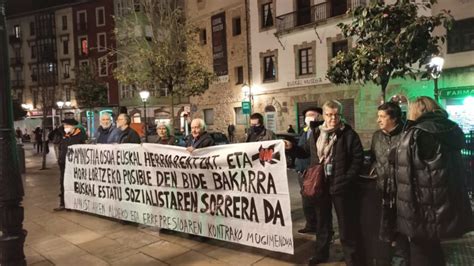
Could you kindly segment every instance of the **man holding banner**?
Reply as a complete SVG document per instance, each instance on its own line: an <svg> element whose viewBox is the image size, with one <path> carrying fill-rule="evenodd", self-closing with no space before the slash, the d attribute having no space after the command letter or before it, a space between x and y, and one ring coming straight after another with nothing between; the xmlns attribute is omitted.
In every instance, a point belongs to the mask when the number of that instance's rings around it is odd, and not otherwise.
<svg viewBox="0 0 474 266"><path fill-rule="evenodd" d="M62 121L64 128L65 135L63 137L59 145L59 155L58 162L60 169L60 192L59 196L60 200L59 207L54 209L54 211L61 211L65 210L64 191L64 181L66 158L67 152L69 147L76 144L85 144L85 139L83 134L81 134L81 130L76 126L80 123L74 119L66 119Z"/></svg>
<svg viewBox="0 0 474 266"><path fill-rule="evenodd" d="M186 148L191 154L195 149L202 148L212 146L214 145L214 141L210 134L205 131L206 130L206 126L204 120L199 118L196 118L192 120L191 125L191 134L186 137Z"/></svg>

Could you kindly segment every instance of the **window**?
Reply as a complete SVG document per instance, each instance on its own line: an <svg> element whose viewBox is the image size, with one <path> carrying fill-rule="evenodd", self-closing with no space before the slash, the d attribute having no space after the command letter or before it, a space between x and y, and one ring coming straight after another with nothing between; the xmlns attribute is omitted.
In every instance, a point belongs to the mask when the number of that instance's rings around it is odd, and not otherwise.
<svg viewBox="0 0 474 266"><path fill-rule="evenodd" d="M88 53L88 41L87 36L82 36L80 37L79 38L79 55L87 55Z"/></svg>
<svg viewBox="0 0 474 266"><path fill-rule="evenodd" d="M68 55L69 53L69 42L68 40L64 40L62 41L63 47L63 53L64 55Z"/></svg>
<svg viewBox="0 0 474 266"><path fill-rule="evenodd" d="M96 26L104 26L105 24L105 12L104 7L99 7L97 8L96 9Z"/></svg>
<svg viewBox="0 0 474 266"><path fill-rule="evenodd" d="M452 29L448 31L447 38L448 39L447 44L447 53L455 53L469 51L474 50L474 18L467 19L454 21Z"/></svg>
<svg viewBox="0 0 474 266"><path fill-rule="evenodd" d="M233 18L232 22L233 36L237 36L241 34L241 18L239 17L235 17L237 18Z"/></svg>
<svg viewBox="0 0 474 266"><path fill-rule="evenodd" d="M262 5L261 9L262 15L261 13L262 24L261 22L262 28L265 28L272 27L274 23L273 20L272 2L270 2Z"/></svg>
<svg viewBox="0 0 474 266"><path fill-rule="evenodd" d="M335 57L340 51L343 52L347 52L348 50L348 42L347 40L343 40L341 41L337 41L332 43L332 56Z"/></svg>
<svg viewBox="0 0 474 266"><path fill-rule="evenodd" d="M89 65L89 60L80 60L79 63L80 66L84 67Z"/></svg>
<svg viewBox="0 0 474 266"><path fill-rule="evenodd" d="M247 124L246 117L243 113L241 107L235 107L234 109L236 121L235 122L236 125L245 125Z"/></svg>
<svg viewBox="0 0 474 266"><path fill-rule="evenodd" d="M275 80L276 76L275 61L275 57L272 55L268 56L263 57L263 75L264 81L270 81Z"/></svg>
<svg viewBox="0 0 474 266"><path fill-rule="evenodd" d="M37 108L38 100L38 90L34 89L36 90L33 90L33 108L37 109L35 108Z"/></svg>
<svg viewBox="0 0 474 266"><path fill-rule="evenodd" d="M299 75L303 75L312 74L313 72L313 59L312 61L313 53L311 46L310 48L306 48L298 50L299 66Z"/></svg>
<svg viewBox="0 0 474 266"><path fill-rule="evenodd" d="M134 8L135 12L140 12L141 7L140 5L140 1L138 0L134 0Z"/></svg>
<svg viewBox="0 0 474 266"><path fill-rule="evenodd" d="M38 79L38 72L36 67L32 68L31 80L34 82L36 82Z"/></svg>
<svg viewBox="0 0 474 266"><path fill-rule="evenodd" d="M19 25L15 25L14 28L14 35L16 38L20 38L21 36L21 29Z"/></svg>
<svg viewBox="0 0 474 266"><path fill-rule="evenodd" d="M70 65L69 63L65 63L64 66L64 70L63 77L66 79L70 77Z"/></svg>
<svg viewBox="0 0 474 266"><path fill-rule="evenodd" d="M200 28L199 36L200 44L202 45L206 45L207 43L207 33L205 28L201 29Z"/></svg>
<svg viewBox="0 0 474 266"><path fill-rule="evenodd" d="M236 72L235 70L236 78L236 85L241 84L243 84L243 66L239 66L237 67L236 68Z"/></svg>
<svg viewBox="0 0 474 266"><path fill-rule="evenodd" d="M32 45L31 48L31 57L32 59L36 59L36 45Z"/></svg>
<svg viewBox="0 0 474 266"><path fill-rule="evenodd" d="M99 76L102 77L106 76L108 75L107 62L107 57L102 57L98 59L99 72Z"/></svg>
<svg viewBox="0 0 474 266"><path fill-rule="evenodd" d="M106 33L98 33L97 37L98 41L98 51L106 51L107 47L106 40Z"/></svg>
<svg viewBox="0 0 474 266"><path fill-rule="evenodd" d="M68 26L67 20L67 16L62 16L62 30L67 30Z"/></svg>
<svg viewBox="0 0 474 266"><path fill-rule="evenodd" d="M67 86L64 87L64 88L66 96L66 101L70 101L71 99L71 87Z"/></svg>
<svg viewBox="0 0 474 266"><path fill-rule="evenodd" d="M79 11L77 14L77 23L78 30L85 31L83 30L87 30L87 14L85 10L83 11Z"/></svg>
<svg viewBox="0 0 474 266"><path fill-rule="evenodd" d="M214 123L214 109L203 109L204 115L204 120L207 126L208 125L213 125Z"/></svg>
<svg viewBox="0 0 474 266"><path fill-rule="evenodd" d="M30 32L30 36L34 36L35 34L35 26L34 22L30 22L29 27Z"/></svg>

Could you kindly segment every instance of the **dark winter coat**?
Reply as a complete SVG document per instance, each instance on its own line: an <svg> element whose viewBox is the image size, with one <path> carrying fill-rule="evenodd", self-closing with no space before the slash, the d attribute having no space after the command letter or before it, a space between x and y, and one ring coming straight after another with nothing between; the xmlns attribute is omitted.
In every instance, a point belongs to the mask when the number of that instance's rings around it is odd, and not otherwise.
<svg viewBox="0 0 474 266"><path fill-rule="evenodd" d="M395 129L388 133L385 133L381 130L375 131L372 137L371 150L375 160L374 165L377 176L376 179L377 186L376 186L379 191L382 191L384 186L384 182L389 176L394 177L394 167L389 162L389 154L391 150L396 148L400 140L403 128L403 124L399 124Z"/></svg>
<svg viewBox="0 0 474 266"><path fill-rule="evenodd" d="M120 129L112 125L108 127L110 128L105 129L101 126L99 126L97 130L95 135L96 143L101 144L105 144L116 143L119 141L120 133Z"/></svg>
<svg viewBox="0 0 474 266"><path fill-rule="evenodd" d="M271 140L275 140L276 138L276 136L273 131L270 130L266 128L264 128L260 133L252 132L251 129L247 137L246 142L257 142Z"/></svg>
<svg viewBox="0 0 474 266"><path fill-rule="evenodd" d="M61 164L65 164L66 162L66 158L68 147L78 144L84 144L86 139L84 137L79 128L75 128L72 133L64 135L59 145L59 154L58 163Z"/></svg>
<svg viewBox="0 0 474 266"><path fill-rule="evenodd" d="M167 139L163 139L160 137L159 136L155 143L159 144L170 145L175 145L175 141L176 142L174 137L173 136L169 136Z"/></svg>
<svg viewBox="0 0 474 266"><path fill-rule="evenodd" d="M140 136L138 134L135 130L130 127L128 127L124 130L121 130L121 131L118 138L118 143L133 143L140 144L141 142Z"/></svg>
<svg viewBox="0 0 474 266"><path fill-rule="evenodd" d="M210 134L206 132L204 132L195 139L194 139L192 135L188 135L186 138L186 142L185 147L201 148L202 148L215 145L214 144L214 141Z"/></svg>
<svg viewBox="0 0 474 266"><path fill-rule="evenodd" d="M397 230L408 237L419 237L437 239L448 237L458 237L472 228L472 213L464 184L465 180L465 169L462 162L460 151L464 145L464 134L457 124L447 118L446 114L430 112L424 114L418 119L404 132L397 150L396 166L397 192Z"/></svg>
<svg viewBox="0 0 474 266"><path fill-rule="evenodd" d="M358 135L349 125L345 124L344 128L336 130L337 139L333 148L333 171L334 175L329 180L330 188L330 192L332 195L343 193L354 188L355 182L357 181L363 162L363 149ZM319 158L317 154L316 141L320 134L319 128L314 128L304 147L295 146L290 152L294 152L297 158L306 158L310 155L311 165L319 163Z"/></svg>

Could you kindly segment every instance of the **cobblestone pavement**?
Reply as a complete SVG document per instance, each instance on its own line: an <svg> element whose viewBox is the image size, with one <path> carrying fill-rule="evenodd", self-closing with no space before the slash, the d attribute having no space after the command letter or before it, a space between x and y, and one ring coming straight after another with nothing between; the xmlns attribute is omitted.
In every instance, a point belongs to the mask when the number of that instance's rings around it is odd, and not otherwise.
<svg viewBox="0 0 474 266"><path fill-rule="evenodd" d="M312 254L314 247L314 236L298 234L296 231L304 225L298 186L295 174L289 170L290 190L292 209L295 255L289 255L211 239L204 240L184 234L171 232L161 232L156 228L133 225L123 225L115 220L76 211L58 212L51 211L58 205L59 177L59 170L56 164L53 148L48 156L48 169L41 170L41 156L35 153L31 144L25 144L27 174L24 175L25 195L23 202L25 209L24 227L28 232L25 247L28 265L155 265L273 265L304 265ZM445 250L450 265L472 265L474 261L474 233L464 238L444 243ZM342 252L338 240L332 245L330 262L322 265L344 265Z"/></svg>

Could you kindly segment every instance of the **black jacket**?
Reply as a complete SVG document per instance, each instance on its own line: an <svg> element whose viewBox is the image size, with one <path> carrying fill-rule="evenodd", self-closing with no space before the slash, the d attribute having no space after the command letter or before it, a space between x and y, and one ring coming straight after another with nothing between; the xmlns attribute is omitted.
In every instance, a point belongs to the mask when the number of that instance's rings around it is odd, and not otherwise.
<svg viewBox="0 0 474 266"><path fill-rule="evenodd" d="M61 164L65 164L66 162L67 151L70 146L78 144L84 144L86 139L85 140L84 136L79 128L75 128L72 133L64 135L59 145L59 154L58 163Z"/></svg>
<svg viewBox="0 0 474 266"><path fill-rule="evenodd" d="M265 128L259 133L254 132L250 129L249 128L249 133L247 137L246 142L257 142L271 140L275 140L276 138L276 136L272 130Z"/></svg>
<svg viewBox="0 0 474 266"><path fill-rule="evenodd" d="M120 129L119 129L113 125L112 125L105 129L101 126L99 126L96 132L95 139L96 137L96 143L101 144L105 144L116 143L119 141L118 139L121 133Z"/></svg>
<svg viewBox="0 0 474 266"><path fill-rule="evenodd" d="M118 140L118 143L133 143L140 144L141 142L140 136L138 134L135 130L130 127L127 127L126 129L120 132Z"/></svg>
<svg viewBox="0 0 474 266"><path fill-rule="evenodd" d="M358 135L349 125L345 124L344 129L336 131L337 139L334 145L334 149L333 154L334 158L333 163L333 170L334 174L329 181L331 194L337 194L346 192L348 190L354 189L355 181L357 181L363 162L363 149ZM319 158L317 154L316 141L320 134L319 128L314 128L304 147L294 146L291 152L293 152L299 158L306 158L310 156L312 165L319 163Z"/></svg>
<svg viewBox="0 0 474 266"><path fill-rule="evenodd" d="M447 118L446 114L430 112L424 114L419 118L404 132L397 150L396 164L397 194L397 227L398 231L410 237L419 237L435 239L460 236L472 228L472 213L465 186L465 169L463 165L460 151L464 145L464 134L457 124Z"/></svg>
<svg viewBox="0 0 474 266"><path fill-rule="evenodd" d="M186 147L190 147L191 146L195 148L202 148L215 145L214 144L214 141L210 134L206 132L202 133L204 134L198 135L200 136L196 139L193 139L192 135L191 134L186 137Z"/></svg>
<svg viewBox="0 0 474 266"><path fill-rule="evenodd" d="M395 129L388 133L384 133L381 129L373 133L371 147L371 152L374 157L374 166L376 171L377 177L376 179L377 183L377 190L382 191L384 186L384 182L389 176L394 177L394 165L389 163L389 154L391 150L397 147L400 140L403 128L403 124L399 124Z"/></svg>

